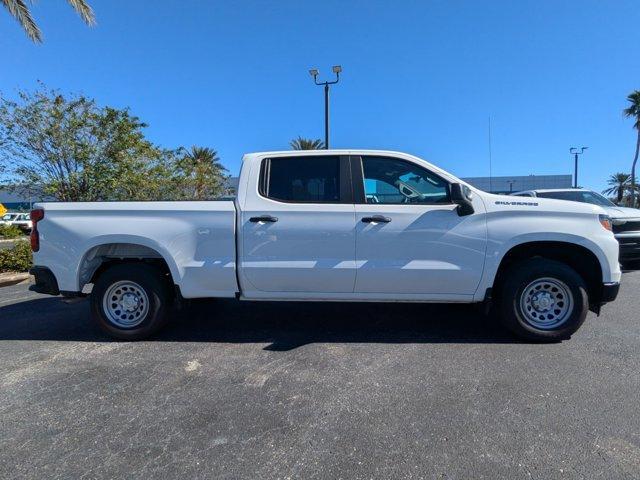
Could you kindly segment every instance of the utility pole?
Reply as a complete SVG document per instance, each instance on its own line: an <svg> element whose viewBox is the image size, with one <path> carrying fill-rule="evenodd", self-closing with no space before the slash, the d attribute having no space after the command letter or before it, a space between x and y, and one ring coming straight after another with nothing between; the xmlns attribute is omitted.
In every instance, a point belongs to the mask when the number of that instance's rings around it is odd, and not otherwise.
<svg viewBox="0 0 640 480"><path fill-rule="evenodd" d="M488 140L489 152L488 150L489 156L489 192L493 193L492 190L493 190L492 185L492 139L491 120L491 116L489 116L488 127Z"/></svg>
<svg viewBox="0 0 640 480"><path fill-rule="evenodd" d="M324 115L325 137L324 146L325 144L325 149L329 149L329 86L335 84L339 82L339 76L342 71L342 67L340 65L336 65L331 68L337 78L333 81L318 82L317 77L320 71L316 69L310 69L309 72L313 78L316 85L324 85Z"/></svg>
<svg viewBox="0 0 640 480"><path fill-rule="evenodd" d="M590 147L583 147L585 146L578 148L574 147L570 148L570 154L574 155L574 188L578 188L578 156L583 154L585 150L589 148Z"/></svg>

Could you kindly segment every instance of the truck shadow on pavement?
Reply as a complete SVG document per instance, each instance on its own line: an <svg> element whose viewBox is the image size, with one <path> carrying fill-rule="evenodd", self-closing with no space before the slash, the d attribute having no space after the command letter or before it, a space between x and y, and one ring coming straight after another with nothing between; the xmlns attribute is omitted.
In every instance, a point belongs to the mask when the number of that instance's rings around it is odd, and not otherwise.
<svg viewBox="0 0 640 480"><path fill-rule="evenodd" d="M312 343L519 343L492 318L488 318L469 305L409 304L396 303L311 303L289 302L241 302L234 300L194 300L174 313L170 323L150 341L174 342L269 343L265 350L286 351ZM95 327L88 317L88 301L67 305L57 298L35 299L0 307L0 340L34 340L108 342L112 340Z"/></svg>

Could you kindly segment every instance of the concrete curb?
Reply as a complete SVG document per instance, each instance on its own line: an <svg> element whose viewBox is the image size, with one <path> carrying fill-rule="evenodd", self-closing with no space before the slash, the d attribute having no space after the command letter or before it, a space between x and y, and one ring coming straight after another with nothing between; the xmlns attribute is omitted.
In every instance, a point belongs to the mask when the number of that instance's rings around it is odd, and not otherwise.
<svg viewBox="0 0 640 480"><path fill-rule="evenodd" d="M19 273L14 273L11 272L7 273L0 273L0 288L3 287L13 285L24 282L29 281L33 278L29 273L25 272Z"/></svg>

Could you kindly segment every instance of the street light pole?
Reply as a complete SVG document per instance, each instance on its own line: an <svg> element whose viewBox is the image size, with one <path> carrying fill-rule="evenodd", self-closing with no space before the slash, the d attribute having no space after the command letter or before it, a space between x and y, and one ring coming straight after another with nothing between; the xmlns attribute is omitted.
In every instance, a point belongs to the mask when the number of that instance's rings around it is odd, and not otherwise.
<svg viewBox="0 0 640 480"><path fill-rule="evenodd" d="M325 139L324 143L325 149L329 149L329 86L335 84L339 82L339 76L342 71L342 67L340 65L332 66L332 71L336 74L336 79L333 81L318 82L317 77L320 72L316 69L310 69L309 72L313 78L316 85L324 85L324 98L325 106L324 111Z"/></svg>
<svg viewBox="0 0 640 480"><path fill-rule="evenodd" d="M329 149L329 85L325 83L324 87L324 91L325 113L324 111L325 119L324 125L325 127L325 149Z"/></svg>
<svg viewBox="0 0 640 480"><path fill-rule="evenodd" d="M578 188L578 183L577 179L578 175L578 156L584 153L584 151L589 148L587 147L580 147L580 151L579 152L577 147L574 147L570 148L570 154L574 154L574 188Z"/></svg>

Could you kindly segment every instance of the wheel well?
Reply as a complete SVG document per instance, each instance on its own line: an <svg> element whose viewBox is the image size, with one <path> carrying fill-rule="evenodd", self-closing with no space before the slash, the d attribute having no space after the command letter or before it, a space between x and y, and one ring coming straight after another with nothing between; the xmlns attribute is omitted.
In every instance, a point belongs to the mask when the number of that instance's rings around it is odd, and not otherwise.
<svg viewBox="0 0 640 480"><path fill-rule="evenodd" d="M94 283L103 272L112 266L117 264L141 262L155 266L162 274L167 276L173 285L174 282L168 264L161 254L151 248L141 245L125 243L112 243L96 246L89 250L84 256L79 269L79 287L81 291L87 284Z"/></svg>
<svg viewBox="0 0 640 480"><path fill-rule="evenodd" d="M558 261L566 264L575 270L584 280L587 285L590 304L594 306L599 304L602 292L602 270L599 262L595 254L585 247L571 243L551 241L537 241L518 245L510 249L503 258L498 269L494 283L494 291L499 292L505 274L511 266L520 261L531 258L539 257Z"/></svg>

